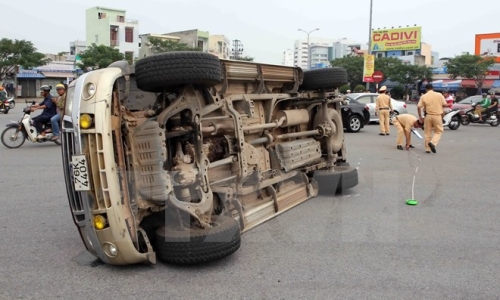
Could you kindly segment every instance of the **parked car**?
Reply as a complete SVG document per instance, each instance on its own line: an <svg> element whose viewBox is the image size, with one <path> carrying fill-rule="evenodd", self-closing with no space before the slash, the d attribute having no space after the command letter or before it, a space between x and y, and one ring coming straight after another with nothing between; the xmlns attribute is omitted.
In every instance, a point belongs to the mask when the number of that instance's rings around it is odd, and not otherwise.
<svg viewBox="0 0 500 300"><path fill-rule="evenodd" d="M355 100L349 100L347 103L341 106L341 112L343 125L347 132L358 132L366 125L370 122L370 115L368 105L360 103Z"/></svg>
<svg viewBox="0 0 500 300"><path fill-rule="evenodd" d="M476 103L481 101L482 100L482 96L480 95L474 95L461 100L458 102L453 104L452 109L459 109L461 112L462 115L464 111L470 108L473 103Z"/></svg>
<svg viewBox="0 0 500 300"><path fill-rule="evenodd" d="M375 109L376 105L375 103L376 99L379 94L373 93L354 93L347 95L348 100L354 100L359 103L367 105L369 110L370 118L370 122L379 122L379 117L375 115ZM401 114L405 114L408 112L406 102L397 100L391 98L391 102L395 115Z"/></svg>

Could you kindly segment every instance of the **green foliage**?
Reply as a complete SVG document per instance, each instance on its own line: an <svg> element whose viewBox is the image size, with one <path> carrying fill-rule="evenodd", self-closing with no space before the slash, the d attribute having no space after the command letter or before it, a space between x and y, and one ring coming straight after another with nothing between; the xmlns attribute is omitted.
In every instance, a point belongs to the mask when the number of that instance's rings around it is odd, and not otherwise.
<svg viewBox="0 0 500 300"><path fill-rule="evenodd" d="M189 47L188 44L179 42L180 41L172 40L161 39L159 38L151 37L149 38L149 42L151 45L151 51L154 53L159 53L175 51L200 51L203 49Z"/></svg>
<svg viewBox="0 0 500 300"><path fill-rule="evenodd" d="M351 89L350 85L346 84L348 85L344 85L339 88L339 92L343 94L346 94L344 93L348 92L346 91Z"/></svg>
<svg viewBox="0 0 500 300"><path fill-rule="evenodd" d="M254 61L254 58L253 57L245 56L243 57L236 57L232 59L236 60L245 61L250 61L250 62Z"/></svg>
<svg viewBox="0 0 500 300"><path fill-rule="evenodd" d="M363 70L364 58L359 56L346 56L342 58L337 58L330 62L333 67L341 67L347 70L348 80L351 88L363 82Z"/></svg>
<svg viewBox="0 0 500 300"><path fill-rule="evenodd" d="M495 62L493 58L489 57L485 58L478 55L463 54L465 55L456 56L456 57L448 61L445 65L450 76L450 77L454 79L458 77L473 79L478 87L478 90L481 90L488 70Z"/></svg>
<svg viewBox="0 0 500 300"><path fill-rule="evenodd" d="M398 85L393 88L392 88L390 92L393 99L403 99L403 97L405 93L405 87L402 86L402 85Z"/></svg>
<svg viewBox="0 0 500 300"><path fill-rule="evenodd" d="M354 89L354 92L364 92L366 90L366 86L361 84L357 85L356 85Z"/></svg>
<svg viewBox="0 0 500 300"><path fill-rule="evenodd" d="M396 81L403 85L413 84L417 81L424 79L424 78L431 82L433 74L431 68L426 66L410 65L400 64L402 65L392 67L388 76L392 81Z"/></svg>
<svg viewBox="0 0 500 300"><path fill-rule="evenodd" d="M124 54L119 52L120 51L116 48L103 45L96 45L94 42L87 50L80 54L81 62L77 64L79 68L86 72L99 69L108 67L112 63L124 59Z"/></svg>
<svg viewBox="0 0 500 300"><path fill-rule="evenodd" d="M51 60L45 59L45 55L37 51L32 42L23 40L12 40L5 38L0 39L0 82L6 77L7 73L15 72L17 66L21 66L24 68L30 68L44 65Z"/></svg>

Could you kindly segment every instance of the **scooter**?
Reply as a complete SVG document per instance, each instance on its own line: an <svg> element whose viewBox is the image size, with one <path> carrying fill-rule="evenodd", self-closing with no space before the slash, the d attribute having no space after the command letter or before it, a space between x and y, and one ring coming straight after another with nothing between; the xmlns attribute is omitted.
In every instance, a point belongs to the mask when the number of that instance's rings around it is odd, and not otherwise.
<svg viewBox="0 0 500 300"><path fill-rule="evenodd" d="M6 100L9 105L9 106L11 110L14 109L16 103L14 97L10 97L12 98L9 98Z"/></svg>
<svg viewBox="0 0 500 300"><path fill-rule="evenodd" d="M9 104L8 99L4 100L0 100L0 112L3 112L4 114L8 114L8 113L11 108Z"/></svg>
<svg viewBox="0 0 500 300"><path fill-rule="evenodd" d="M483 120L482 123L479 119L479 117L475 112L475 110L477 103L473 103L470 109L466 110L464 114L462 115L461 122L462 125L467 125L471 123L488 124L489 124L494 127L498 126L500 123L499 124L500 114L500 108L497 108L497 110L493 112L485 112L481 115Z"/></svg>
<svg viewBox="0 0 500 300"><path fill-rule="evenodd" d="M461 124L461 120L460 115L459 116L460 110L458 109L454 109L444 115L443 120L443 126L448 126L451 130L455 130L459 128Z"/></svg>
<svg viewBox="0 0 500 300"><path fill-rule="evenodd" d="M45 133L44 137L39 139L37 130L34 126L30 115L31 113L31 107L29 106L23 109L23 116L20 121L11 123L6 125L7 128L2 132L1 137L2 144L6 147L11 149L18 148L22 146L26 140L28 140L34 143L54 142L55 144L60 145L61 144L59 140L51 140L53 136L50 123L48 124L44 124L43 129ZM31 104L35 104L34 100Z"/></svg>

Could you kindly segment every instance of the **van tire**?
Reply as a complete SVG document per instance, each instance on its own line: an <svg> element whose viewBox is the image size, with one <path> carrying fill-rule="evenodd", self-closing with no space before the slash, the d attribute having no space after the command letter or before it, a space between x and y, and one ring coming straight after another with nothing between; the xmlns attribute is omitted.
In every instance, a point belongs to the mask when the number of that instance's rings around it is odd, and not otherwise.
<svg viewBox="0 0 500 300"><path fill-rule="evenodd" d="M303 82L299 89L302 90L307 90L330 89L335 89L344 85L348 83L347 77L347 73L345 69L340 67L334 67L332 68L325 68L313 70L305 71L304 76Z"/></svg>
<svg viewBox="0 0 500 300"><path fill-rule="evenodd" d="M205 87L212 87L221 82L222 78L221 65L218 57L208 53L192 51L173 51L149 56L138 60L135 66L135 75L138 88L144 91L153 92L161 92L169 88L192 84Z"/></svg>
<svg viewBox="0 0 500 300"><path fill-rule="evenodd" d="M213 227L201 229L181 230L177 230L166 227L159 228L156 232L156 251L159 259L168 263L180 265L192 265L205 263L223 258L235 252L240 248L241 242L240 228L239 224L235 219L224 216L213 216L212 221Z"/></svg>
<svg viewBox="0 0 500 300"><path fill-rule="evenodd" d="M349 166L345 166L338 169L321 170L315 171L313 177L318 182L319 186L319 194L324 196L330 195L332 196L338 193L342 193L343 192L358 185L358 176L357 169Z"/></svg>

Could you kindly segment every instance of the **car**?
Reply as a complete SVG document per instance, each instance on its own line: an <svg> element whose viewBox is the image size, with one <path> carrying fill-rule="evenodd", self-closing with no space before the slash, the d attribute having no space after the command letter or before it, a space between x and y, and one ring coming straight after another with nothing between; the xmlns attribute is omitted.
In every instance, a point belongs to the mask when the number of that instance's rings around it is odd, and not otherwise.
<svg viewBox="0 0 500 300"><path fill-rule="evenodd" d="M479 102L483 99L481 95L474 95L461 100L459 102L455 103L452 105L452 109L458 109L462 112L463 112L471 107L472 104L475 103Z"/></svg>
<svg viewBox="0 0 500 300"><path fill-rule="evenodd" d="M354 93L346 95L349 101L354 100L359 103L367 105L369 110L370 118L370 122L379 122L379 117L375 115L375 108L376 104L375 103L376 99L379 94L373 93ZM399 101L391 98L391 102L393 109L395 115L408 113L406 103L403 101Z"/></svg>
<svg viewBox="0 0 500 300"><path fill-rule="evenodd" d="M340 107L341 112L343 125L347 132L358 132L366 125L370 122L370 118L369 107L365 104L360 103L355 100L350 100Z"/></svg>

